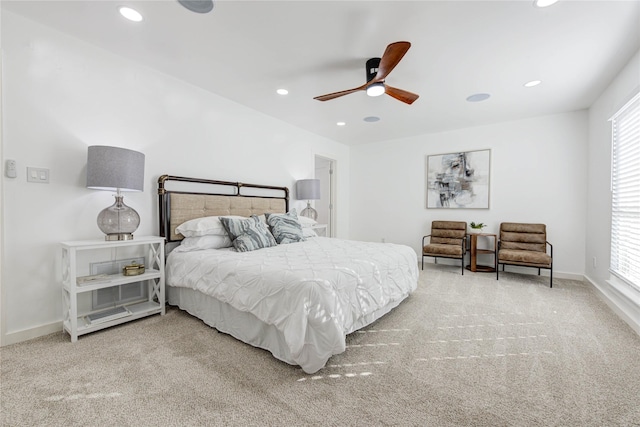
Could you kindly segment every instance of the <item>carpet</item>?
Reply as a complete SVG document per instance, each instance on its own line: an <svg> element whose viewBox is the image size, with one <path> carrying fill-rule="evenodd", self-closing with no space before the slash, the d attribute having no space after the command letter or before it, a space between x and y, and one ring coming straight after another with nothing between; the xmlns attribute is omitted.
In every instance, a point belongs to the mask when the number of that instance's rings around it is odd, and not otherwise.
<svg viewBox="0 0 640 427"><path fill-rule="evenodd" d="M169 308L165 316L154 316L80 337L74 345L63 332L0 348L0 375L1 421L3 426L211 426L215 425L430 426L640 426L640 337L610 310L587 283L555 278L553 290L548 287L548 277L506 273L497 282L493 274L465 272L463 277L455 266L428 264L420 276L418 289L400 306L370 326L347 337L347 351L331 358L325 368L313 375L279 361L264 350L253 348L209 327L181 310Z"/></svg>

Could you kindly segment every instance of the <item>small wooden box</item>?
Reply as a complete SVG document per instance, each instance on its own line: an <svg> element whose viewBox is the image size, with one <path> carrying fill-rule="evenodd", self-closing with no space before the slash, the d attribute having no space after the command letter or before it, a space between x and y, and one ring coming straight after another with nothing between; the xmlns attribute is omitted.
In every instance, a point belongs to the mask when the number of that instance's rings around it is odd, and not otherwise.
<svg viewBox="0 0 640 427"><path fill-rule="evenodd" d="M126 276L134 276L142 274L145 272L145 266L142 264L138 264L132 263L134 264L128 265L123 267L123 275Z"/></svg>

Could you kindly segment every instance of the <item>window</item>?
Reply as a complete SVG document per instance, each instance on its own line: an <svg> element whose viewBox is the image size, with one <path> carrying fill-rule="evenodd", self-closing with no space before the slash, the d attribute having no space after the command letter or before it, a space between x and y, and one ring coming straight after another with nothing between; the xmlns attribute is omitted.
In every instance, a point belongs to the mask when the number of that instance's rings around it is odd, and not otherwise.
<svg viewBox="0 0 640 427"><path fill-rule="evenodd" d="M622 108L611 118L612 124L612 175L611 180L612 202L611 246L611 260L610 271L616 276L640 290L640 93L638 93Z"/></svg>

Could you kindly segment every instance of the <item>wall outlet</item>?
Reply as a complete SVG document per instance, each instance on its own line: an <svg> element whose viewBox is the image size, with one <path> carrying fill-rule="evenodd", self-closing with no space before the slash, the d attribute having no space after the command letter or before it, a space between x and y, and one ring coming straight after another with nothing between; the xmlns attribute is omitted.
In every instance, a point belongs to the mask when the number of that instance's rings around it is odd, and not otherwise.
<svg viewBox="0 0 640 427"><path fill-rule="evenodd" d="M386 238L382 237L381 240L382 243L386 243Z"/></svg>
<svg viewBox="0 0 640 427"><path fill-rule="evenodd" d="M597 260L595 256L592 258L593 268L595 269L597 266Z"/></svg>

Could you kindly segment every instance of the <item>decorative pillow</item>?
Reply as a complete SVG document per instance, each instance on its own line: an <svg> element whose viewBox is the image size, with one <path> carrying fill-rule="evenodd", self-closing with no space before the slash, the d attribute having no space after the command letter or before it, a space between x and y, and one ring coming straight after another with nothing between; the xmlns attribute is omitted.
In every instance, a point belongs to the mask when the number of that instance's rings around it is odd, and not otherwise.
<svg viewBox="0 0 640 427"><path fill-rule="evenodd" d="M298 221L298 217L295 209L285 214L274 214L266 213L267 223L271 228L272 233L279 245L280 244L285 244L303 241L307 240L303 236L301 224Z"/></svg>
<svg viewBox="0 0 640 427"><path fill-rule="evenodd" d="M194 237L208 235L228 236L228 235L218 216L208 216L187 221L177 227L176 228L176 232L186 237ZM232 218L243 218L245 217L233 216L229 216Z"/></svg>
<svg viewBox="0 0 640 427"><path fill-rule="evenodd" d="M228 235L233 241L233 246L240 252L244 252L269 247L276 246L277 243L265 224L256 216L254 214L249 218L241 219L229 217L220 217L220 220L227 231Z"/></svg>
<svg viewBox="0 0 640 427"><path fill-rule="evenodd" d="M221 236L219 235L204 235L206 236L188 237L184 238L181 242L181 246L187 251L203 250L208 249L218 249L232 247L232 242L228 235Z"/></svg>
<svg viewBox="0 0 640 427"><path fill-rule="evenodd" d="M303 216L298 216L298 222L301 224L302 228L308 228L312 226L317 224L317 221L311 218Z"/></svg>

